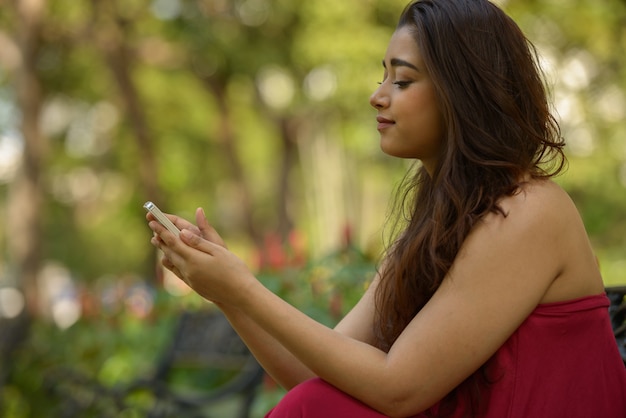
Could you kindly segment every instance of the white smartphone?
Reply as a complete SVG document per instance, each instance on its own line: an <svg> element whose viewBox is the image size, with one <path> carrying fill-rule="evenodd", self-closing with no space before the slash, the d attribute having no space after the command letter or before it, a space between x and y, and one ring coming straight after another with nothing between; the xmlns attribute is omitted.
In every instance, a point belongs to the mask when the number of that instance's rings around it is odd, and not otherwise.
<svg viewBox="0 0 626 418"><path fill-rule="evenodd" d="M180 231L163 213L152 201L148 201L143 206L147 211L153 214L157 221L163 225L166 228L173 234L178 237L180 233Z"/></svg>

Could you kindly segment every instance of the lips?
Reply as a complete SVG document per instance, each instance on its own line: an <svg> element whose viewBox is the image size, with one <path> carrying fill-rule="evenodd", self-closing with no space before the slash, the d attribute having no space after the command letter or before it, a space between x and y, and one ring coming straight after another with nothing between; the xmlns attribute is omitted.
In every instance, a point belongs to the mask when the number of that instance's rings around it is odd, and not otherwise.
<svg viewBox="0 0 626 418"><path fill-rule="evenodd" d="M395 122L391 120L381 116L377 116L376 121L377 119L378 125L378 130L381 130L389 127L395 124Z"/></svg>

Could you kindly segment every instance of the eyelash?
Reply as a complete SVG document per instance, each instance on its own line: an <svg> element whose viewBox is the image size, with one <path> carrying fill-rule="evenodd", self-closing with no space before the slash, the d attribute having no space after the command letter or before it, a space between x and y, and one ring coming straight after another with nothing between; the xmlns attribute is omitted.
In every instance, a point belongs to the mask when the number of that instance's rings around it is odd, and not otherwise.
<svg viewBox="0 0 626 418"><path fill-rule="evenodd" d="M392 83L402 89L407 87L407 86L411 84L411 82L409 81L397 81Z"/></svg>
<svg viewBox="0 0 626 418"><path fill-rule="evenodd" d="M412 81L396 81L392 83L401 89L405 88L412 83L410 82ZM379 82L376 84L380 85L384 83L383 82Z"/></svg>

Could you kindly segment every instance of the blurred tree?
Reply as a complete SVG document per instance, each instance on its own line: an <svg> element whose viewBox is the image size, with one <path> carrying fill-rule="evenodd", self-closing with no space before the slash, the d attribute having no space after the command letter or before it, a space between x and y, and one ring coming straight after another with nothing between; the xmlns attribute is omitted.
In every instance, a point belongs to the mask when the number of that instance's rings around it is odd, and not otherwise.
<svg viewBox="0 0 626 418"><path fill-rule="evenodd" d="M140 206L145 199L155 200L167 210L190 218L194 206L205 206L209 219L228 237L232 247L248 258L264 249L267 234L277 233L285 241L293 229L303 230L313 257L340 246L344 229L351 232L357 245L378 247L390 189L406 165L381 155L368 98L383 74L380 62L398 15L407 0L318 0L300 3L286 0L154 0L69 2L51 0L6 3L0 16L0 101L19 107L20 127L9 117L1 120L3 133L19 128L24 146L22 170L10 180L0 205L11 209L2 238L11 250L8 260L24 283L33 283L38 261L51 259L63 262L83 281L135 271L151 277L154 260ZM500 1L538 46L546 64L568 146L572 169L559 180L571 193L582 212L609 282L621 280L626 242L626 152L624 144L626 105L625 5L623 1L562 0L558 2Z"/></svg>
<svg viewBox="0 0 626 418"><path fill-rule="evenodd" d="M25 293L28 306L32 313L39 313L37 283L37 275L41 266L42 246L41 239L43 191L42 173L46 163L48 146L46 139L41 130L40 123L41 112L45 96L38 67L41 51L41 34L45 17L45 2L41 1L12 1L6 8L15 19L14 32L15 49L18 53L17 65L13 69L15 97L20 114L19 127L24 144L22 164L10 186L7 205L8 252L13 259L14 274L19 278L20 284Z"/></svg>
<svg viewBox="0 0 626 418"><path fill-rule="evenodd" d="M571 0L555 2L510 0L505 2L505 6L539 48L546 68L567 146L567 153L570 163L568 172L559 180L570 193L581 212L599 259L605 280L610 284L626 283L626 143L623 139L626 135L626 33L626 3L622 0L611 0L600 2L589 0Z"/></svg>
<svg viewBox="0 0 626 418"><path fill-rule="evenodd" d="M120 9L128 9L126 2L106 0L91 0L92 17L85 23L89 23L89 33L92 44L98 48L118 87L118 93L128 117L138 151L138 172L143 193L143 200L155 200L162 205L166 205L157 181L159 174L159 167L156 160L153 134L145 111L146 107L137 86L133 79L133 67L137 57L129 42L132 37L133 27L136 22L146 18L142 9L135 14L122 13Z"/></svg>

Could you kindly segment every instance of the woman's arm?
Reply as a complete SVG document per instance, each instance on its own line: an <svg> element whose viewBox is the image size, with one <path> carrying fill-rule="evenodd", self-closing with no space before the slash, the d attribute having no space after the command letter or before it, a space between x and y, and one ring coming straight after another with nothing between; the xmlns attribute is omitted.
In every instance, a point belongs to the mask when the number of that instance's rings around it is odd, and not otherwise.
<svg viewBox="0 0 626 418"><path fill-rule="evenodd" d="M230 305L217 304L226 316L233 327L268 374L280 385L285 389L289 389L306 380L316 376L315 374L279 342L242 311ZM358 303L352 309L337 325L334 330L351 338L368 343L373 343L372 327L374 312L373 296L377 280L370 286Z"/></svg>
<svg viewBox="0 0 626 418"><path fill-rule="evenodd" d="M242 311L233 306L218 303L217 305L225 315L233 327L268 374L280 385L286 389L290 389L301 382L316 376L313 372L281 345L278 341L265 331ZM373 317L373 294L374 285L370 285L369 289L357 304L340 322L335 329L339 332L364 341L372 341L371 328ZM210 226L205 217L202 209L197 209L196 214L196 226L181 218L171 215L166 215L181 229L186 229L203 238L226 248L225 244L217 232ZM177 268L166 256L163 260L163 266L181 277ZM153 216L147 215L148 220L154 220ZM160 244L161 240L155 237L155 241Z"/></svg>
<svg viewBox="0 0 626 418"><path fill-rule="evenodd" d="M316 376L313 372L287 350L273 337L264 330L244 313L238 309L231 306L218 304L218 306L226 316L233 327L265 371L282 387L288 390L300 383Z"/></svg>
<svg viewBox="0 0 626 418"><path fill-rule="evenodd" d="M514 197L520 201L509 207L507 218L494 213L478 225L465 242L449 274L431 300L410 323L387 354L362 341L323 326L300 312L262 286L239 259L223 247L202 239L188 231L183 231L179 240L152 221L151 226L163 239L162 249L179 271L182 278L199 294L222 305L236 308L255 323L315 374L347 393L389 416L409 416L424 410L439 400L483 364L506 340L538 304L562 267L563 260L557 249L562 245L568 220L562 213L561 206L522 193Z"/></svg>

